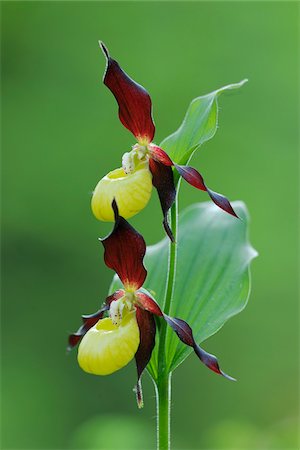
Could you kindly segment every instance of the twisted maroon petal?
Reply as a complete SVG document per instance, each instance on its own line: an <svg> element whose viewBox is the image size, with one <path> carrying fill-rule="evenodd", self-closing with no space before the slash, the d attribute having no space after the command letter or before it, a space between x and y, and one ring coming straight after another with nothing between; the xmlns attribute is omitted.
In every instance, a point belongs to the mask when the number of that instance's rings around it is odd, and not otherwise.
<svg viewBox="0 0 300 450"><path fill-rule="evenodd" d="M140 334L140 343L137 351L135 355L136 364L137 368L137 376L138 376L136 388L137 402L140 409L143 405L143 400L141 380L141 376L149 361L150 361L152 352L155 345L155 340L156 326L155 321L153 315L149 312L138 307L137 306L136 313L136 317L139 328Z"/></svg>
<svg viewBox="0 0 300 450"><path fill-rule="evenodd" d="M167 166L171 166L175 164L173 162L170 158L166 152L158 146L154 144L150 144L148 147L151 157L155 160Z"/></svg>
<svg viewBox="0 0 300 450"><path fill-rule="evenodd" d="M117 62L110 57L108 50L100 41L100 46L106 58L107 62L106 70L103 80L104 84L109 88L115 97L119 106L119 118L123 125L130 131L131 131L138 141L145 140L150 143L154 137L155 129L152 117L152 104L151 99L148 93L144 88L129 77L121 68Z"/></svg>
<svg viewBox="0 0 300 450"><path fill-rule="evenodd" d="M213 191L207 187L201 174L195 169L191 167L174 164L175 167L181 176L190 184L198 189L202 190L207 192L215 204L222 209L228 213L238 218L237 214L236 214L231 205L228 199L223 195Z"/></svg>
<svg viewBox="0 0 300 450"><path fill-rule="evenodd" d="M155 315L159 316L163 316L163 312L162 312L160 307L154 299L144 292L138 291L136 294L138 301L138 305L145 310Z"/></svg>
<svg viewBox="0 0 300 450"><path fill-rule="evenodd" d="M127 288L137 290L143 285L147 272L143 264L143 261L146 250L146 245L143 238L123 217L119 216L117 204L115 200L113 200L112 206L115 216L115 225L113 231L105 238L100 240L105 248L104 259L106 265L117 273L126 289Z"/></svg>
<svg viewBox="0 0 300 450"><path fill-rule="evenodd" d="M226 374L220 369L219 364L217 358L213 355L206 352L196 343L194 339L192 330L190 326L186 322L181 319L171 317L164 314L164 317L167 322L176 333L181 341L187 345L192 347L199 358L208 368L216 373L221 375L230 380L235 381L235 379Z"/></svg>
<svg viewBox="0 0 300 450"><path fill-rule="evenodd" d="M68 342L69 344L66 351L69 351L78 344L82 337L86 334L88 330L96 324L99 320L103 318L104 312L108 310L112 302L121 298L124 294L124 290L119 290L110 296L106 298L105 303L98 311L92 314L88 315L82 315L83 325L73 334L69 335Z"/></svg>
<svg viewBox="0 0 300 450"><path fill-rule="evenodd" d="M172 168L156 160L151 157L149 160L149 168L152 174L152 182L158 193L164 218L163 223L165 230L172 242L174 242L174 239L172 231L168 223L167 215L169 210L175 201L176 193Z"/></svg>

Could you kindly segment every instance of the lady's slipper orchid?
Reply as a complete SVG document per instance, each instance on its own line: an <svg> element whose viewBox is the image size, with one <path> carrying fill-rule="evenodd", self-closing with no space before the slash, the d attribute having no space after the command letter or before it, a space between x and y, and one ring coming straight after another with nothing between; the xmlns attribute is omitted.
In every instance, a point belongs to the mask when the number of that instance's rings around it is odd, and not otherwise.
<svg viewBox="0 0 300 450"><path fill-rule="evenodd" d="M78 352L78 358L79 364L84 371L98 375L107 375L123 367L135 356L138 379L136 388L138 405L143 406L141 383L141 376L149 361L155 344L156 325L154 315L163 318L176 333L181 341L185 344L192 347L199 358L209 369L230 379L233 379L221 371L216 357L206 352L195 342L192 330L186 322L178 318L173 318L163 313L160 307L151 295L146 290L141 289L148 273L143 264L146 247L144 239L119 213L115 199L112 204L115 220L115 225L111 234L101 240L105 250L104 257L106 265L117 273L124 287L107 298L103 307L94 314L82 316L83 324L78 331L69 337L69 350L81 340ZM109 317L103 318L105 311L109 312Z"/></svg>
<svg viewBox="0 0 300 450"><path fill-rule="evenodd" d="M115 60L111 58L107 49L101 41L99 42L107 61L107 65L103 81L116 98L119 108L119 117L122 124L133 134L137 141L131 152L124 154L122 163L123 169L117 169L117 174L122 170L122 178L114 178L115 184L108 185L107 181L116 171L111 172L99 182L94 192L92 202L92 209L95 216L101 220L111 220L112 216L110 208L111 201L115 198L119 206L121 216L129 218L145 207L150 197L149 180L145 174L148 170L152 175L152 183L157 189L164 217L163 224L168 235L173 241L173 235L168 223L167 216L169 210L174 202L176 194L172 166L190 184L198 189L207 192L215 204L228 213L237 217L227 198L215 192L208 188L201 174L194 168L177 164L171 160L164 150L152 143L156 131L152 117L152 104L151 99L147 91L128 76ZM139 184L134 189L132 186L136 180L139 169L142 162L144 163L144 173L139 178ZM121 183L126 186L126 190L121 189ZM142 188L142 182L146 183Z"/></svg>

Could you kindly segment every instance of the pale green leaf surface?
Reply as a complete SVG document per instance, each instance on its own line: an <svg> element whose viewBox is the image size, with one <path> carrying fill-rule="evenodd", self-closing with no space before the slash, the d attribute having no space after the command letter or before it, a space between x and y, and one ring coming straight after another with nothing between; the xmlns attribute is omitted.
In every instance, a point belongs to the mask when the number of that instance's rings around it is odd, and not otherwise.
<svg viewBox="0 0 300 450"><path fill-rule="evenodd" d="M216 132L218 123L218 98L221 93L231 90L241 88L248 80L243 81L225 86L209 94L194 99L190 104L184 119L178 130L163 140L160 145L177 164L186 164L197 149L206 141L212 138Z"/></svg>
<svg viewBox="0 0 300 450"><path fill-rule="evenodd" d="M193 330L196 341L200 343L219 330L228 319L241 311L246 305L250 289L249 264L256 255L256 251L249 244L247 235L248 215L245 205L241 202L234 202L233 205L241 220L228 215L211 203L198 203L190 206L181 213L179 221L178 256L174 294L171 307L170 315L187 321ZM144 286L162 307L166 283L169 240L166 238L157 244L147 248L145 263L148 273ZM169 370L173 370L191 353L192 349L184 345L173 331L169 328L166 340L166 357ZM157 368L158 335L156 345L148 370L155 379ZM111 292L120 287L120 282L115 276L111 288Z"/></svg>

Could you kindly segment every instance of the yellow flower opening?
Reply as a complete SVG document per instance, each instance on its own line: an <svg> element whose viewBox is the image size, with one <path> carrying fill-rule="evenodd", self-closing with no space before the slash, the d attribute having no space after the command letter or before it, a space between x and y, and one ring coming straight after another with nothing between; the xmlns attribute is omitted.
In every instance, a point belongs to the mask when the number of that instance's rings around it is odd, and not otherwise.
<svg viewBox="0 0 300 450"><path fill-rule="evenodd" d="M84 336L79 346L78 353L78 362L81 368L86 372L97 375L108 375L120 369L128 364L133 358L138 348L140 340L140 336L135 310L124 314L119 324L115 325L110 318L101 319Z"/></svg>
<svg viewBox="0 0 300 450"><path fill-rule="evenodd" d="M144 208L150 199L152 190L152 176L148 165L148 161L144 161L135 167L130 173L126 173L123 168L116 169L110 172L103 178L99 182L94 190L91 205L93 213L98 220L114 222L114 214L111 205L114 197L118 205L119 214L126 219L132 217Z"/></svg>

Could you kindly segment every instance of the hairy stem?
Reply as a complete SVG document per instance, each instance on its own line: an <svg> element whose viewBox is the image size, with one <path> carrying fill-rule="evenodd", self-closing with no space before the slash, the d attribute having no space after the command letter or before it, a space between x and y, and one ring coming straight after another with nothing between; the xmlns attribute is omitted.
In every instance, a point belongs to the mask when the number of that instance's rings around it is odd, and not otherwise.
<svg viewBox="0 0 300 450"><path fill-rule="evenodd" d="M158 363L158 374L156 395L157 407L157 450L170 450L170 413L171 391L171 374L166 366L165 351L167 327L167 323L162 320L159 340ZM166 288L163 309L164 313L169 315L173 295L176 271L177 249L177 236L178 206L177 197L171 209L171 223L172 231L174 236L175 242L169 244L169 251L168 272Z"/></svg>
<svg viewBox="0 0 300 450"><path fill-rule="evenodd" d="M170 450L170 424L171 402L171 372L165 376L159 378L157 384L156 389L157 411L157 450Z"/></svg>

